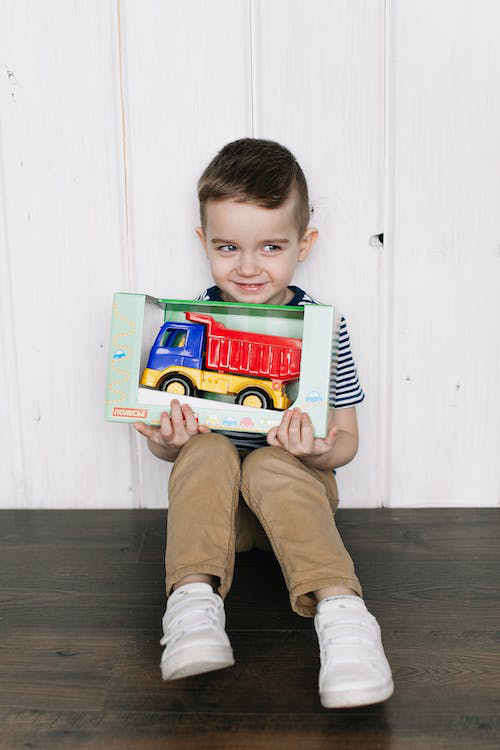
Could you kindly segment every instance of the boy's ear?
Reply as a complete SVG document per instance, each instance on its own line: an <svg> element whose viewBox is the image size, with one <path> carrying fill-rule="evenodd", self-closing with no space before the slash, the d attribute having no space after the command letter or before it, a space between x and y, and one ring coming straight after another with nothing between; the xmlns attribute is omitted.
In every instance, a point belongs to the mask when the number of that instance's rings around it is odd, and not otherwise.
<svg viewBox="0 0 500 750"><path fill-rule="evenodd" d="M300 243L300 248L298 258L298 262L303 262L310 252L318 237L319 232L316 228L310 227L306 231Z"/></svg>
<svg viewBox="0 0 500 750"><path fill-rule="evenodd" d="M195 228L195 230L198 237L205 251L206 254L207 252L206 241L204 236L203 231L201 226ZM208 253L207 256L208 258Z"/></svg>

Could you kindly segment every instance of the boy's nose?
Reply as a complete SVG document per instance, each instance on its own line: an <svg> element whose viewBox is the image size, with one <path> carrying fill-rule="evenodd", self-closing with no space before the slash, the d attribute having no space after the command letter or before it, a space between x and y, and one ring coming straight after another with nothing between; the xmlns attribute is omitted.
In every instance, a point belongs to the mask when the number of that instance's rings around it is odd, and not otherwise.
<svg viewBox="0 0 500 750"><path fill-rule="evenodd" d="M238 267L238 272L243 276L254 276L261 271L260 270L257 263L255 259L251 257L241 257Z"/></svg>

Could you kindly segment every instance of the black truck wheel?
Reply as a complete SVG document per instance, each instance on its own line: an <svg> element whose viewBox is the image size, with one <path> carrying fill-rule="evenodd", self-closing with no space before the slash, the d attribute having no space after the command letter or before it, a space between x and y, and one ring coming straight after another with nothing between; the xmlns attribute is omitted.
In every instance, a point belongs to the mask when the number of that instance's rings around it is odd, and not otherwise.
<svg viewBox="0 0 500 750"><path fill-rule="evenodd" d="M195 388L191 380L187 377L179 373L172 373L165 378L161 383L159 387L159 390L170 393L180 395L195 396Z"/></svg>
<svg viewBox="0 0 500 750"><path fill-rule="evenodd" d="M271 409L271 401L268 395L264 390L257 387L247 387L237 394L236 399L236 404L257 408Z"/></svg>

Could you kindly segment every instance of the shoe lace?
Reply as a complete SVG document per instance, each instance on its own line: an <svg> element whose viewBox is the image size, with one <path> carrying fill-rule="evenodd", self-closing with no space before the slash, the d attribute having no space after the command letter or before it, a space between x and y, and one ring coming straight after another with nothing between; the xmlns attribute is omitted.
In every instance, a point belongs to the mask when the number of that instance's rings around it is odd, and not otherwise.
<svg viewBox="0 0 500 750"><path fill-rule="evenodd" d="M347 645L358 645L363 644L374 645L374 632L372 627L369 623L361 622L357 621L342 621L341 623L329 622L319 628L319 632L325 644L332 645L336 644ZM332 629L343 630L332 635L326 635L327 631ZM348 634L344 632L344 628L353 627L354 633ZM365 631L360 633L359 630Z"/></svg>
<svg viewBox="0 0 500 750"><path fill-rule="evenodd" d="M333 661L337 664L358 662L363 664L368 661L376 663L380 656L380 647L376 633L371 623L363 620L350 620L346 618L341 621L328 621L321 625L318 630L323 654L323 660L327 663Z"/></svg>
<svg viewBox="0 0 500 750"><path fill-rule="evenodd" d="M190 602L189 608L167 619L166 627L166 631L160 640L160 645L166 645L174 642L183 635L199 630L218 625L218 614L220 607L220 603L215 603L212 599L199 600L198 606L193 606L193 602ZM189 623L189 619L194 620Z"/></svg>

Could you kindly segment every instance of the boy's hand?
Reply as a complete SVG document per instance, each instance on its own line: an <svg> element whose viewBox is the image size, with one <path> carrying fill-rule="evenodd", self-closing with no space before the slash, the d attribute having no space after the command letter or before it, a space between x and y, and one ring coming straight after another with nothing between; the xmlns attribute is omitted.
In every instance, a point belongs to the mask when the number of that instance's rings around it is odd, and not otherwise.
<svg viewBox="0 0 500 750"><path fill-rule="evenodd" d="M340 427L331 425L325 438L315 438L311 421L307 413L302 413L298 407L284 412L279 426L271 429L267 434L267 443L272 446L283 448L293 455L301 459L321 455L332 450Z"/></svg>
<svg viewBox="0 0 500 750"><path fill-rule="evenodd" d="M207 426L198 424L192 410L188 404L184 404L181 406L178 400L174 399L171 403L171 413L170 417L166 411L161 414L161 422L160 426L148 425L142 422L135 422L134 425L137 431L146 437L150 441L165 449L179 449L193 436L201 432L212 432Z"/></svg>

